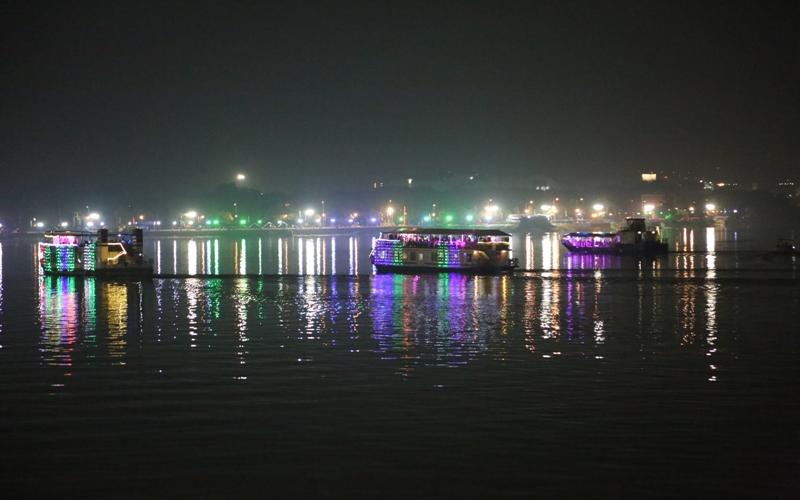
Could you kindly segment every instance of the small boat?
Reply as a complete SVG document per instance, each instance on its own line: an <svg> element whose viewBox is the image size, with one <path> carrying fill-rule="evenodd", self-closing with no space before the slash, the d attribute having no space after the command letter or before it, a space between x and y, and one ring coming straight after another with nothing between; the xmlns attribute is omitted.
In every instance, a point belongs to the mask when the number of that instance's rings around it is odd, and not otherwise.
<svg viewBox="0 0 800 500"><path fill-rule="evenodd" d="M800 250L795 244L793 240L789 240L781 239L776 246L776 252L781 254L796 255L800 255Z"/></svg>
<svg viewBox="0 0 800 500"><path fill-rule="evenodd" d="M627 226L618 232L573 232L563 235L561 239L562 243L570 252L583 253L606 253L657 254L668 253L668 243L662 240L658 231L647 229L643 218L626 218Z"/></svg>
<svg viewBox="0 0 800 500"><path fill-rule="evenodd" d="M391 272L444 272L493 273L512 271L518 264L517 259L512 258L510 244L511 235L502 231L496 230L437 228L415 228L409 227L381 233L374 243L370 256L371 261L378 273Z"/></svg>
<svg viewBox="0 0 800 500"><path fill-rule="evenodd" d="M101 229L96 233L65 231L57 231L45 233L45 241L38 243L38 255L41 269L44 275L71 276L148 277L153 276L153 267L152 260L145 260L143 253L143 231L135 228L133 234L120 234L114 239L109 239L108 229Z"/></svg>

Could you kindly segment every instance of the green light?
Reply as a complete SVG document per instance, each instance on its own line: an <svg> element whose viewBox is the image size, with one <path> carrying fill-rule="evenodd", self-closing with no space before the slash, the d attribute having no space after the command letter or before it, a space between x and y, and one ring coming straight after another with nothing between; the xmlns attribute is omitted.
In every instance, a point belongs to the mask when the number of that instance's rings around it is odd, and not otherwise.
<svg viewBox="0 0 800 500"><path fill-rule="evenodd" d="M248 222L244 219L240 219L240 222L239 220L240 225L246 225L247 223Z"/></svg>
<svg viewBox="0 0 800 500"><path fill-rule="evenodd" d="M448 222L452 222L453 218L453 216L449 214L445 216L445 221Z"/></svg>
<svg viewBox="0 0 800 500"><path fill-rule="evenodd" d="M466 221L471 222L473 221L474 217L472 214L467 214L466 217Z"/></svg>
<svg viewBox="0 0 800 500"><path fill-rule="evenodd" d="M258 221L257 219L257 224L261 225L263 222L260 218Z"/></svg>
<svg viewBox="0 0 800 500"><path fill-rule="evenodd" d="M213 222L214 225L219 225L220 223L221 222L217 219L214 219Z"/></svg>

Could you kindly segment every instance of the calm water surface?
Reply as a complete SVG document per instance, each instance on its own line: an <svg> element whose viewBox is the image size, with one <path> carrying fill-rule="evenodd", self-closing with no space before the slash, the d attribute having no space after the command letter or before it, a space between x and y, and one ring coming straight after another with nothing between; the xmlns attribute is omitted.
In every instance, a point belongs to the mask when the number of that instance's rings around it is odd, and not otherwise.
<svg viewBox="0 0 800 500"><path fill-rule="evenodd" d="M566 256L549 235L514 239L515 253L533 272L501 277L373 275L368 259L369 237L159 239L148 250L165 273L272 274L265 277L162 279L140 282L40 277L34 270L34 247L29 241L0 242L0 425L4 486L29 498L42 493L89 497L260 496L381 497L393 498L579 496L708 496L791 497L798 492L800 277L796 259L726 249L726 238L714 239L713 252L672 254L656 261Z"/></svg>

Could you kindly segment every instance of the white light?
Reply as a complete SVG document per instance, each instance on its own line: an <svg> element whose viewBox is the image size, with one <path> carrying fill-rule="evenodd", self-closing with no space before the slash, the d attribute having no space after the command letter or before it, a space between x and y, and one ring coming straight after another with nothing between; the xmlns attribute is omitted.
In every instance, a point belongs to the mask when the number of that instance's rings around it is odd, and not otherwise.
<svg viewBox="0 0 800 500"><path fill-rule="evenodd" d="M301 224L303 223L303 219L302 218L298 218L297 221L297 223Z"/></svg>
<svg viewBox="0 0 800 500"><path fill-rule="evenodd" d="M177 221L172 221L172 225L174 226L177 225Z"/></svg>
<svg viewBox="0 0 800 500"><path fill-rule="evenodd" d="M595 203L592 208L594 209L592 210L599 212L604 210L604 205L600 203Z"/></svg>
<svg viewBox="0 0 800 500"><path fill-rule="evenodd" d="M100 219L100 215L98 213L92 212L94 213L90 213L87 217L87 220L93 221L97 221Z"/></svg>
<svg viewBox="0 0 800 500"><path fill-rule="evenodd" d="M37 228L42 228L44 227L44 223L40 221L41 222L37 222L36 225Z"/></svg>
<svg viewBox="0 0 800 500"><path fill-rule="evenodd" d="M314 215L315 214L315 210L311 208L309 208L304 211L305 216L310 217Z"/></svg>
<svg viewBox="0 0 800 500"><path fill-rule="evenodd" d="M328 220L332 223L335 223L336 221L336 219L335 218L331 218Z"/></svg>
<svg viewBox="0 0 800 500"><path fill-rule="evenodd" d="M386 208L386 213L388 216L392 216L393 215L395 211L394 207L390 206Z"/></svg>
<svg viewBox="0 0 800 500"><path fill-rule="evenodd" d="M245 174L239 173L236 175L236 179L239 181L244 181L246 178Z"/></svg>
<svg viewBox="0 0 800 500"><path fill-rule="evenodd" d="M484 209L487 213L494 214L498 212L500 208L499 207L498 205L489 205L484 208Z"/></svg>
<svg viewBox="0 0 800 500"><path fill-rule="evenodd" d="M547 212L553 209L553 206L548 204L542 204L540 207L541 210L545 212Z"/></svg>
<svg viewBox="0 0 800 500"><path fill-rule="evenodd" d="M655 209L655 205L650 203L648 203L643 205L643 209L644 213L652 213Z"/></svg>
<svg viewBox="0 0 800 500"><path fill-rule="evenodd" d="M193 219L197 217L197 212L193 210L186 212L184 215L186 218Z"/></svg>
<svg viewBox="0 0 800 500"><path fill-rule="evenodd" d="M92 221L88 221L86 224L86 226L92 228L90 227L94 227L94 222Z"/></svg>
<svg viewBox="0 0 800 500"><path fill-rule="evenodd" d="M713 203L708 203L705 205L705 209L708 211L713 211L716 209L716 205Z"/></svg>
<svg viewBox="0 0 800 500"><path fill-rule="evenodd" d="M60 225L63 229L64 228L68 227L68 222L61 222Z"/></svg>
<svg viewBox="0 0 800 500"><path fill-rule="evenodd" d="M373 223L377 222L377 219L375 217L371 217L373 218L370 218L370 221Z"/></svg>

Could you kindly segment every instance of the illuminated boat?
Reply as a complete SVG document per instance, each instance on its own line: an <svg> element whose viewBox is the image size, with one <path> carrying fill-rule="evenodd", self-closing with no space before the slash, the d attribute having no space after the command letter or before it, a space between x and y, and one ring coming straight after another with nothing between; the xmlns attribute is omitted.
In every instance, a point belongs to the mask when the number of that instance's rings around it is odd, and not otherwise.
<svg viewBox="0 0 800 500"><path fill-rule="evenodd" d="M84 232L59 231L45 233L45 241L38 243L39 264L44 275L83 276L146 277L153 275L152 260L145 260L143 253L143 231L136 228L132 234L119 234L116 239L109 239L108 229L100 229L97 234Z"/></svg>
<svg viewBox="0 0 800 500"><path fill-rule="evenodd" d="M395 231L381 233L379 238L375 240L370 256L371 261L378 272L454 272L493 273L511 271L517 266L517 260L511 257L510 234L497 230L414 228L400 228Z"/></svg>
<svg viewBox="0 0 800 500"><path fill-rule="evenodd" d="M658 231L647 229L643 218L626 218L627 224L626 228L614 233L606 232L573 232L563 235L561 239L562 243L570 252L585 253L624 253L647 254L659 254L668 252L668 244L662 240Z"/></svg>

